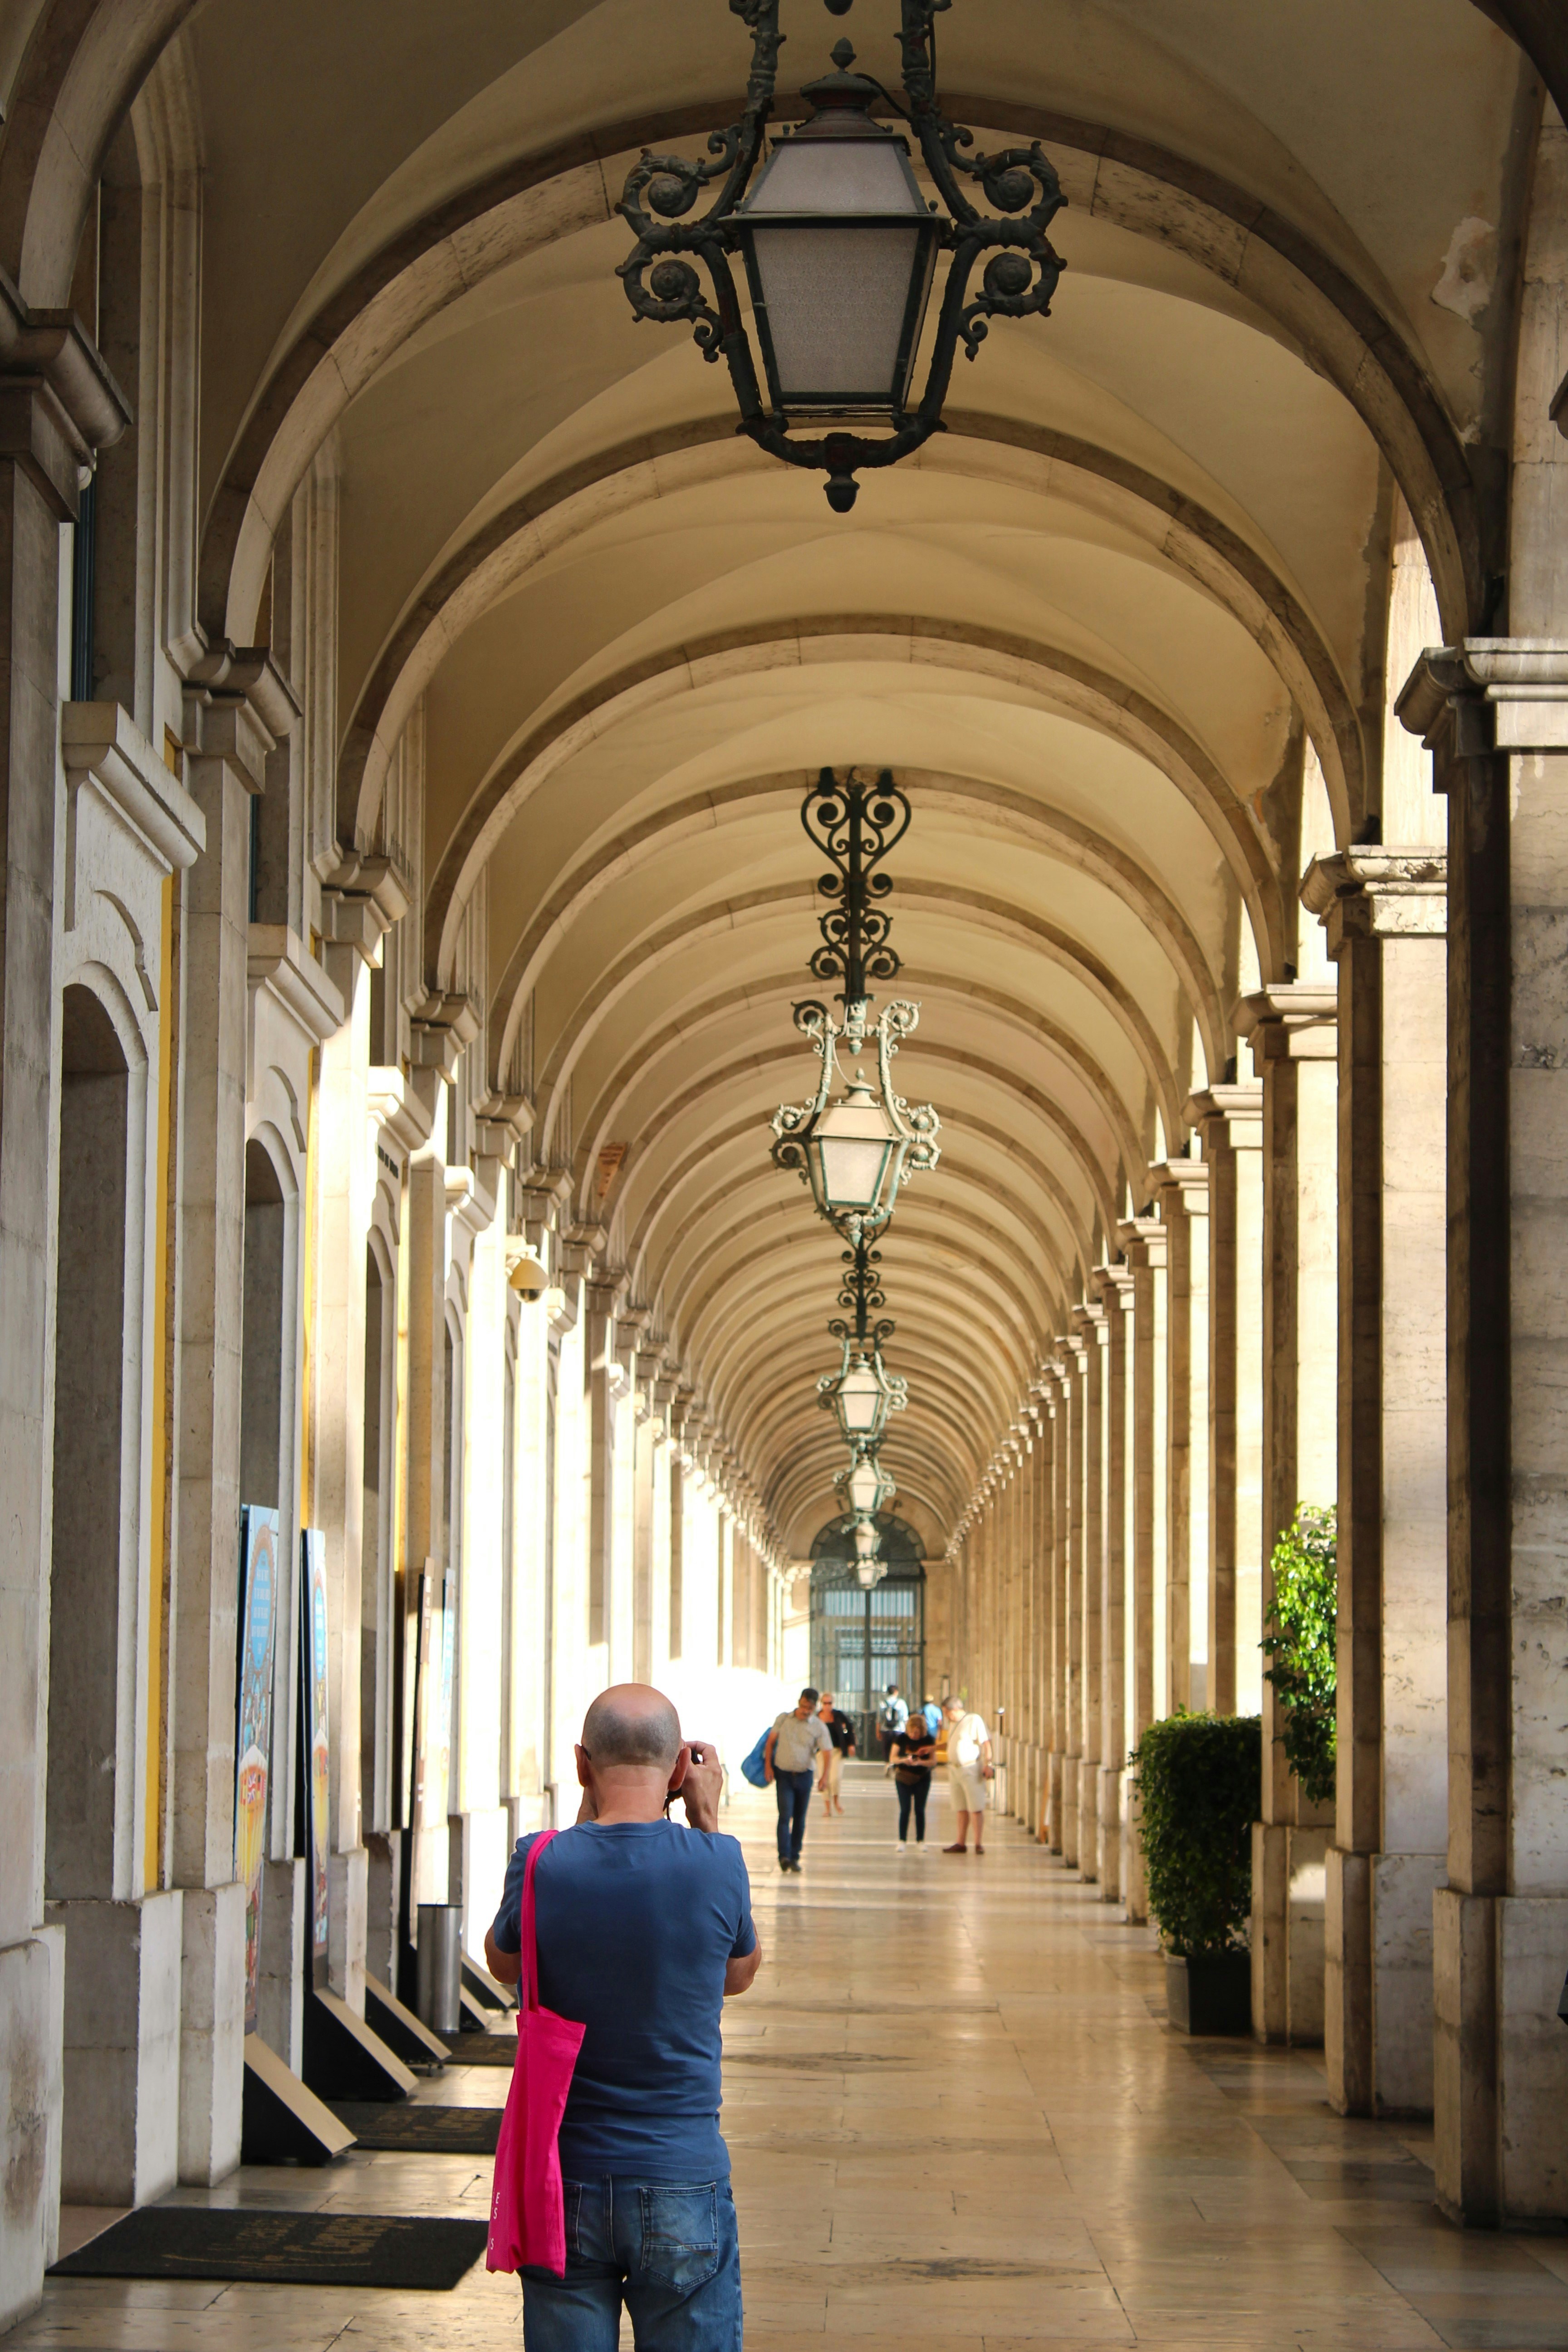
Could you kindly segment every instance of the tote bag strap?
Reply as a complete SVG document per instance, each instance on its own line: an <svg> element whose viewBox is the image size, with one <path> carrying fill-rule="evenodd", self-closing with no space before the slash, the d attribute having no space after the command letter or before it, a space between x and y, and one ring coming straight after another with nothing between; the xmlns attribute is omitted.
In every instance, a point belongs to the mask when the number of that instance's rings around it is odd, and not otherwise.
<svg viewBox="0 0 1568 2352"><path fill-rule="evenodd" d="M539 1832L531 1846L526 1864L521 1906L520 1945L523 1962L525 2005L531 2011L539 2009L537 1949L535 1918L534 1874L540 1853L557 1833L553 1829Z"/></svg>

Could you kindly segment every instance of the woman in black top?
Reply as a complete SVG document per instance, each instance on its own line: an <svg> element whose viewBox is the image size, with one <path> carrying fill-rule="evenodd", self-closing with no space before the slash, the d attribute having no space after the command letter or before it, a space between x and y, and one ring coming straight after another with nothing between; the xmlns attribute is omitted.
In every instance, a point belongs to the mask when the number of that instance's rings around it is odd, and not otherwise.
<svg viewBox="0 0 1568 2352"><path fill-rule="evenodd" d="M911 1809L915 1819L917 1845L923 1846L925 1836L925 1815L935 1753L935 1742L920 1711L912 1711L905 1728L891 1738L888 1769L893 1773L899 1799L900 1817L898 1842L901 1849L907 1844L909 1822Z"/></svg>

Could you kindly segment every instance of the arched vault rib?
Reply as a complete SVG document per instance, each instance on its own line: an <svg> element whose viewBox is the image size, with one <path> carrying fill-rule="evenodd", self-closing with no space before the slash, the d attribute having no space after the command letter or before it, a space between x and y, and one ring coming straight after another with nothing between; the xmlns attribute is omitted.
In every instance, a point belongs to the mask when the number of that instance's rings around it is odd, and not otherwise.
<svg viewBox="0 0 1568 2352"><path fill-rule="evenodd" d="M778 1305L798 1318L804 1312L799 1271L759 1233L747 1247L752 1227L732 1224L713 1250L713 1268L691 1303L680 1353L701 1367L704 1390L725 1414L740 1402L731 1384L741 1368L755 1360L756 1335ZM1017 1250L1012 1237L992 1222L976 1215L965 1219L963 1235L1001 1307L993 1307L994 1320L1009 1332L1019 1365L1027 1366L1039 1349L1040 1319L1013 1271ZM912 1328L909 1312L903 1317L906 1347L932 1325L973 1330L963 1313L929 1291L914 1294ZM811 1349L821 1371L831 1369L833 1342L825 1335L829 1316L843 1312L836 1307L837 1285L830 1280L821 1292L823 1338L807 1327L798 1344ZM942 1239L945 1222L928 1206L924 1214L910 1211L904 1238ZM750 1276L746 1296L738 1298L731 1286L742 1273ZM1026 1230L1033 1222L1020 1205L1007 1202ZM894 1282L897 1308L898 1275L885 1268L886 1278ZM997 1329L991 1328L989 1344L996 1343Z"/></svg>
<svg viewBox="0 0 1568 2352"><path fill-rule="evenodd" d="M493 172L399 232L317 310L279 358L242 425L207 516L199 564L200 615L211 636L250 641L277 525L319 446L385 360L442 309L524 253L613 217L602 162L648 146L660 149L714 129L720 113L708 105L605 127ZM974 93L948 100L958 120L1044 142L1058 153L1068 197L1142 237L1153 235L1239 290L1289 333L1362 417L1394 472L1424 541L1449 643L1479 614L1483 593L1475 493L1465 451L1423 362L1370 297L1297 226L1217 173L1116 129Z"/></svg>
<svg viewBox="0 0 1568 2352"><path fill-rule="evenodd" d="M1008 1128L966 1108L959 1125L950 1121L944 1140L942 1167L950 1183L969 1164L962 1155L966 1143L981 1139L1006 1163L1026 1169L1030 1185L1054 1208L1069 1235L1078 1264L1087 1269L1092 1255L1090 1237L1058 1173ZM981 1072L999 1091L1028 1106L1043 1126L1061 1136L1082 1173L1084 1158L1070 1146L1074 1131L1039 1091L1016 1082L993 1064ZM994 1163L988 1178L975 1180L1007 1204L1032 1238L1044 1264L1055 1263L1058 1250L1052 1235L1021 1196L1005 1191ZM779 1173L760 1152L755 1172L726 1185L700 1203L702 1214L713 1204L734 1197L741 1188L777 1179ZM751 1123L737 1123L708 1152L744 1139ZM1090 1180L1089 1188L1104 1216L1106 1202L1113 1197L1103 1180L1097 1185ZM663 1290L665 1269L655 1267L650 1234L648 1261L652 1289ZM952 1066L963 1068L970 1057L951 1048L941 1057ZM1059 1287L1065 1292L1071 1284L1073 1265L1064 1262L1058 1265ZM940 1174L916 1181L940 1194L943 1180ZM683 1218L688 1229L698 1220L698 1210L684 1210ZM807 1214L803 1195L795 1201L795 1207ZM903 1221L905 1192L897 1215Z"/></svg>
<svg viewBox="0 0 1568 2352"><path fill-rule="evenodd" d="M538 719L482 782L441 854L426 896L424 952L435 984L447 985L468 899L486 860L534 793L576 752L637 713L711 684L730 686L751 667L759 674L799 664L801 645L841 638L851 659L876 659L881 644L898 662L1002 680L1037 694L1047 707L1087 722L1146 761L1183 794L1215 839L1245 897L1260 949L1277 954L1283 939L1277 883L1253 818L1201 746L1169 713L1112 676L1037 641L957 621L944 624L905 615L837 615L760 624L662 651L574 696ZM514 1009L521 1001L521 971L511 985ZM510 1019L500 1049L510 1048Z"/></svg>
<svg viewBox="0 0 1568 2352"><path fill-rule="evenodd" d="M371 837L389 761L415 703L464 630L576 531L605 520L606 488L623 512L716 476L753 474L770 464L723 419L702 419L613 447L537 487L479 527L417 594L393 633L362 693L341 752L338 785L339 826L345 841ZM1054 490L1125 527L1229 613L1259 646L1301 710L1320 754L1341 837L1359 817L1364 795L1364 754L1355 708L1328 646L1304 607L1263 556L1208 509L1146 469L1079 437L973 408L949 413L947 434L921 460L943 473L981 474L986 443L1027 453L1038 460L1041 495ZM1225 847L1244 892L1261 893L1269 868L1258 830L1236 814Z"/></svg>
<svg viewBox="0 0 1568 2352"><path fill-rule="evenodd" d="M711 1387L713 1349L727 1349L755 1324L751 1294L740 1297L732 1287L736 1267L769 1266L768 1285L784 1290L798 1310L801 1272L788 1247L777 1246L784 1230L798 1238L799 1205L770 1202L768 1207L718 1227L705 1223L701 1283L666 1303L671 1343L682 1359L701 1369L704 1388ZM1042 1319L1024 1293L1012 1265L1017 1255L1016 1242L978 1212L965 1219L964 1233L984 1239L989 1276L1007 1300L1022 1358L1037 1349ZM902 1240L917 1233L929 1244L947 1238L946 1222L928 1202L898 1213ZM1039 1235L1038 1221L1020 1199L994 1181L984 1187L973 1188L1006 1208L1024 1233ZM695 1206L693 1214L714 1220L761 1180L716 1192ZM820 1295L824 1325L835 1312L840 1270L826 1268ZM1039 1286L1048 1309L1050 1289L1042 1279ZM1063 1281L1058 1295L1068 1295ZM899 1279L889 1266L887 1278Z"/></svg>
<svg viewBox="0 0 1568 2352"><path fill-rule="evenodd" d="M1055 925L992 894L900 875L900 905L909 909L929 905L958 909L1071 972L1115 1019L1127 1034L1153 1087L1168 1136L1182 1132L1182 1111L1173 1076L1151 1023L1129 991L1093 951ZM538 1083L538 1128L540 1149L548 1145L559 1109L561 1094L592 1031L655 961L668 961L707 933L735 929L743 916L799 900L798 886L781 886L736 896L696 922L687 919L668 925L632 947L596 979L552 1050ZM738 1000L755 1002L755 987L733 992ZM669 1030L685 1030L690 1024L678 1017L666 1024Z"/></svg>
<svg viewBox="0 0 1568 2352"><path fill-rule="evenodd" d="M665 1103L653 1121L637 1130L635 1151L617 1172L603 1204L595 1204L599 1221L605 1222L616 1212L668 1130L717 1099L727 1099L737 1084L765 1070L808 1072L800 1038L790 1033L770 1047L709 1068ZM922 967L921 1002L939 1006L945 999L982 1005L1025 1036L1038 1041L1042 1036L1077 1069L1117 1139L1122 1163L1129 1172L1142 1163L1135 1132L1108 1079L1088 1055L1058 1042L1063 1034L1023 1003L994 990L976 987ZM620 1111L637 1078L647 1074L647 1062L639 1054L622 1064L579 1129L588 1139L579 1147L579 1168L585 1172L596 1165L599 1152L621 1128ZM662 1174L656 1190L623 1233L627 1265L635 1267L662 1205L711 1147L710 1129L692 1139L684 1158ZM763 1129L748 1122L746 1129L760 1140ZM741 1130L731 1127L721 1131L721 1138Z"/></svg>
<svg viewBox="0 0 1568 2352"><path fill-rule="evenodd" d="M1205 950L1184 914L1163 886L1138 860L1094 827L1064 814L1031 793L977 778L897 764L893 772L921 812L956 810L968 824L978 815L1009 838L1023 837L1102 884L1132 910L1158 941L1198 1013L1209 1055L1227 1034L1219 992ZM773 805L794 808L815 776L787 772L688 795L613 838L583 849L534 914L503 970L493 1000L504 1009L494 1062L497 1071L507 1066L517 1019L548 960L574 924L602 893L685 838L702 837L720 829L725 816Z"/></svg>

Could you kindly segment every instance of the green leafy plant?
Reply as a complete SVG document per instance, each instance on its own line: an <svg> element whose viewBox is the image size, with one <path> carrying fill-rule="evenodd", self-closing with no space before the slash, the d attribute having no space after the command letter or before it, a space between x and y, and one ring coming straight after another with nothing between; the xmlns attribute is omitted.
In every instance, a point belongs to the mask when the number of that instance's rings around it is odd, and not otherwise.
<svg viewBox="0 0 1568 2352"><path fill-rule="evenodd" d="M1265 1675L1284 1703L1282 1746L1291 1769L1311 1803L1324 1806L1335 1794L1336 1719L1337 1525L1335 1510L1300 1504L1290 1528L1281 1534L1271 1555L1274 1595L1261 1647L1272 1661Z"/></svg>
<svg viewBox="0 0 1568 2352"><path fill-rule="evenodd" d="M1261 1724L1258 1717L1224 1717L1180 1711L1146 1730L1132 1754L1150 1908L1167 1948L1178 1957L1205 1957L1243 1946L1251 1906L1251 1825L1259 1810L1261 1792Z"/></svg>

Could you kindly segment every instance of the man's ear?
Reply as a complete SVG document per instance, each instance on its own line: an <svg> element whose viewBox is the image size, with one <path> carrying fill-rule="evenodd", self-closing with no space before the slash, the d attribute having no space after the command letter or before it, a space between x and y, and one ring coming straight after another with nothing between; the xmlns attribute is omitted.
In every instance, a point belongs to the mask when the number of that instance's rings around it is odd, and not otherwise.
<svg viewBox="0 0 1568 2352"><path fill-rule="evenodd" d="M574 1748L578 1784L584 1789L591 1789L592 1781L590 1759L582 1745L578 1742Z"/></svg>
<svg viewBox="0 0 1568 2352"><path fill-rule="evenodd" d="M668 1782L668 1792L672 1795L678 1792L683 1784L689 1766L691 1754L690 1743L683 1743L679 1749Z"/></svg>

